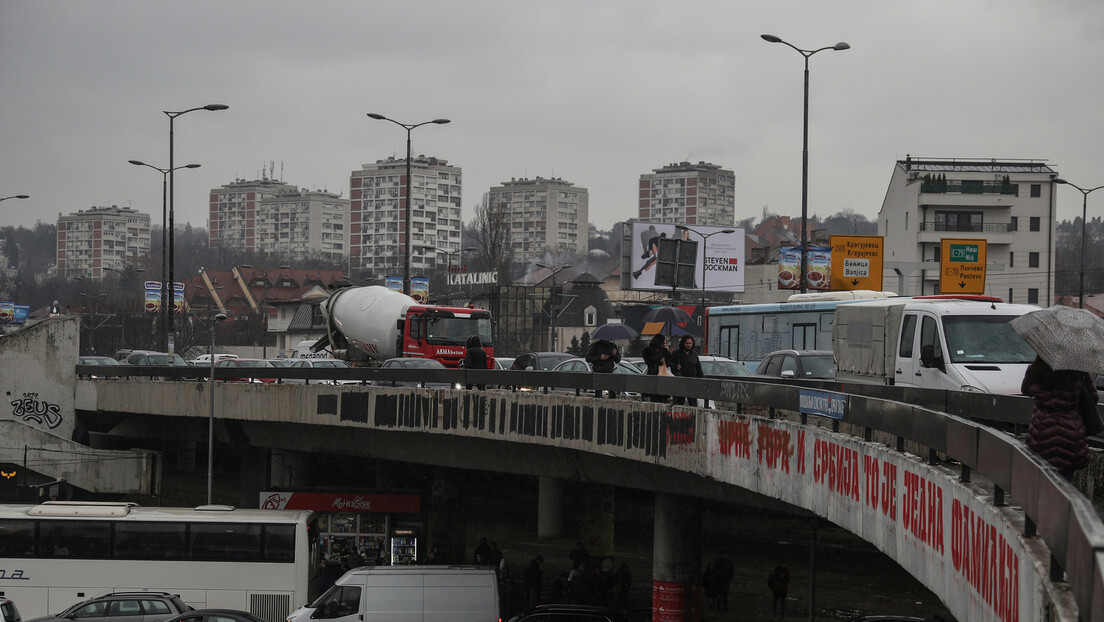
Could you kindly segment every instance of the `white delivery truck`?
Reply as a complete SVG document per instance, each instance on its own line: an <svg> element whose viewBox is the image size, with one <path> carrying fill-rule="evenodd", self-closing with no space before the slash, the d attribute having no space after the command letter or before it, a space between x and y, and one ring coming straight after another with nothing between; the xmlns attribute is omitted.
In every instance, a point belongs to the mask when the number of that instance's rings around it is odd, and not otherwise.
<svg viewBox="0 0 1104 622"><path fill-rule="evenodd" d="M1005 394L1018 394L1026 368L1034 360L1035 352L1008 324L1013 318L1040 309L1034 305L1007 304L991 297L945 295L853 303L836 307L833 328L833 346L836 368L836 379L845 382L859 382Z"/></svg>
<svg viewBox="0 0 1104 622"><path fill-rule="evenodd" d="M326 592L313 602L291 613L286 622L310 622L314 620L328 620L342 622L500 622L498 586L494 569L489 567L459 566L375 566L357 568L347 572Z"/></svg>

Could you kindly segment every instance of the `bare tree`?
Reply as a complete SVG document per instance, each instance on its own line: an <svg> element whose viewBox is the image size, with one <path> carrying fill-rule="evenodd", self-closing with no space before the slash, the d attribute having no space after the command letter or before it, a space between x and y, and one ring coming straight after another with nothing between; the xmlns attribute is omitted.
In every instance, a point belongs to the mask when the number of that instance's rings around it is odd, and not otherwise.
<svg viewBox="0 0 1104 622"><path fill-rule="evenodd" d="M510 242L510 225L506 202L492 204L488 193L484 193L480 203L476 208L471 227L473 238L481 263L491 270L499 270L501 279L508 280L513 262L513 253Z"/></svg>

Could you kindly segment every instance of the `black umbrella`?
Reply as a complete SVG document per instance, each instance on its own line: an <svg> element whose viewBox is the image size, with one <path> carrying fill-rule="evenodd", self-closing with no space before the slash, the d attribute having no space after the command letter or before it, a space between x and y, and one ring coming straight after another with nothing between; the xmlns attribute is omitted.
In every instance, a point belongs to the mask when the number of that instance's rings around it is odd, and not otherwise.
<svg viewBox="0 0 1104 622"><path fill-rule="evenodd" d="M652 309L645 314L643 319L645 323L660 322L664 324L663 333L668 335L677 334L694 334L698 332L697 328L689 314L678 307L665 306Z"/></svg>
<svg viewBox="0 0 1104 622"><path fill-rule="evenodd" d="M596 340L603 339L611 341L622 340L630 340L637 337L639 333L631 327L622 323L610 323L598 327L591 332L591 338Z"/></svg>

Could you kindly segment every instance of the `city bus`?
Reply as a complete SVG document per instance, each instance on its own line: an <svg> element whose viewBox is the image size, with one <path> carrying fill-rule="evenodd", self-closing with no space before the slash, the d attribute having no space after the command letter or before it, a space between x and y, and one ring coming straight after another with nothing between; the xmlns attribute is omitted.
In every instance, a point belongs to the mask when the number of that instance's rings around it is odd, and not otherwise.
<svg viewBox="0 0 1104 622"><path fill-rule="evenodd" d="M727 356L754 370L762 359L771 352L784 349L809 350L832 348L832 325L835 308L841 304L895 297L896 293L865 290L821 292L791 295L786 302L712 307L706 310L706 336L704 349L706 353Z"/></svg>
<svg viewBox="0 0 1104 622"><path fill-rule="evenodd" d="M0 595L16 602L25 619L57 613L85 599L116 591L163 591L173 593L194 608L228 608L248 611L270 622L285 622L287 614L317 597L317 576L321 562L316 517L311 511L242 509L217 504L192 508L142 507L132 503L81 502L47 502L36 505L0 505Z"/></svg>

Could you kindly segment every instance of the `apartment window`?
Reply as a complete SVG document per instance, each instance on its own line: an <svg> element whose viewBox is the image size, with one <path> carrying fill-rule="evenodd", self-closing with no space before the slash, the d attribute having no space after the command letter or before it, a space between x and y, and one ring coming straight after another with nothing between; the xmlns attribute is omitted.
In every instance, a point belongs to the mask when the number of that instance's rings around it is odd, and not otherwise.
<svg viewBox="0 0 1104 622"><path fill-rule="evenodd" d="M1010 251L1009 256L1009 268L1014 267L1014 253Z"/></svg>
<svg viewBox="0 0 1104 622"><path fill-rule="evenodd" d="M935 230L940 231L963 232L980 232L982 229L982 212L937 211L935 215Z"/></svg>
<svg viewBox="0 0 1104 622"><path fill-rule="evenodd" d="M1037 232L1041 230L1041 218L1036 216L1037 217L1030 217L1029 226L1031 232Z"/></svg>
<svg viewBox="0 0 1104 622"><path fill-rule="evenodd" d="M1028 288L1028 304L1039 304L1039 290L1036 288Z"/></svg>
<svg viewBox="0 0 1104 622"><path fill-rule="evenodd" d="M1030 184L1030 197L1035 198L1041 197L1041 184Z"/></svg>
<svg viewBox="0 0 1104 622"><path fill-rule="evenodd" d="M1039 268L1039 252L1029 252L1029 267L1034 268Z"/></svg>
<svg viewBox="0 0 1104 622"><path fill-rule="evenodd" d="M1009 288L1008 292L1008 296L1006 302L1011 303L1013 302L1013 288Z"/></svg>
<svg viewBox="0 0 1104 622"><path fill-rule="evenodd" d="M1018 217L1013 216L1010 218L1009 231L1011 232L1018 231Z"/></svg>

